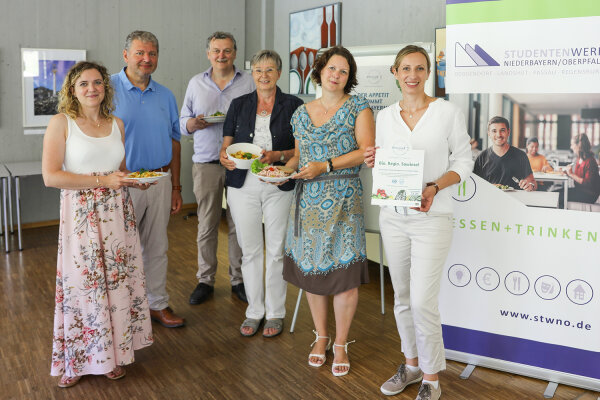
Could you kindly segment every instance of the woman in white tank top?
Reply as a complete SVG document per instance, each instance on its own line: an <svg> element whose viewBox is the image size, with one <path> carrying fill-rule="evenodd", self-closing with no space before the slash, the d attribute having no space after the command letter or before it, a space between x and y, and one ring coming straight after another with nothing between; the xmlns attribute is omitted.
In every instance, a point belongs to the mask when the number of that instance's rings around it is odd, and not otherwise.
<svg viewBox="0 0 600 400"><path fill-rule="evenodd" d="M60 225L57 263L56 298L51 376L63 375L57 386L68 387L75 385L84 374L104 375L110 379L118 379L126 375L122 366L134 362L133 351L152 344L152 334L146 293L141 251L132 204L127 187L132 185L125 172L124 125L120 119L111 115L113 91L106 68L98 64L83 61L73 66L66 76L59 98L58 114L51 118L44 137L42 168L45 185L61 189Z"/></svg>

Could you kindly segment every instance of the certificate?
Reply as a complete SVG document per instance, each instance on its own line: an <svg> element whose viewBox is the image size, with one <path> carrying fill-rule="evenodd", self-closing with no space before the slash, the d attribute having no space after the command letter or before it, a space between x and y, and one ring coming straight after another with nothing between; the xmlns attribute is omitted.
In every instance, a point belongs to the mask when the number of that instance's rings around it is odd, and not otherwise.
<svg viewBox="0 0 600 400"><path fill-rule="evenodd" d="M374 205L384 205L410 207L420 207L421 203L424 156L424 150L410 150L398 151L394 149L377 149L376 154L373 172L373 188L370 202Z"/></svg>

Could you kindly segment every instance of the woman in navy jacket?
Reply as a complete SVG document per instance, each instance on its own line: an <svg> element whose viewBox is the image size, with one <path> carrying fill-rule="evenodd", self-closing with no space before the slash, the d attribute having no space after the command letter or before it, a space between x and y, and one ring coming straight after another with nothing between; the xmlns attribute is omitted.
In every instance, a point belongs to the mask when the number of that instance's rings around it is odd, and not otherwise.
<svg viewBox="0 0 600 400"><path fill-rule="evenodd" d="M259 146L263 151L260 161L267 164L284 165L294 154L294 139L290 122L292 114L303 102L297 97L282 93L276 84L281 75L281 58L275 51L263 50L253 56L251 62L252 74L257 90L232 100L223 129L224 139L219 161L227 168L226 176L227 200L236 228L237 237L242 251L242 270L248 302L246 318L239 330L243 336L255 335L263 318L267 318L262 332L265 337L277 336L282 331L285 314L285 299L287 286L282 277L284 240L295 181L290 181L278 186L264 182L245 170L235 168L235 163L226 155L226 148L233 143L252 143ZM266 280L263 276L263 244L266 243ZM265 238L263 243L263 222Z"/></svg>

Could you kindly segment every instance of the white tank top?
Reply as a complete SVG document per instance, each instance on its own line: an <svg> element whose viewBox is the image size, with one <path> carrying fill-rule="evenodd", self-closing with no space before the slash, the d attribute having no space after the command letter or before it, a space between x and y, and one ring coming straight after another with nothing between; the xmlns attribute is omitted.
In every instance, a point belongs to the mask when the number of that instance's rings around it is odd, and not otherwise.
<svg viewBox="0 0 600 400"><path fill-rule="evenodd" d="M113 118L111 133L107 136L98 138L89 136L82 132L74 120L66 115L68 122L68 135L66 141L66 146L63 165L63 170L74 173L83 174L89 174L93 172L106 172L118 170L125 155L125 152L121 137L121 133L115 119Z"/></svg>

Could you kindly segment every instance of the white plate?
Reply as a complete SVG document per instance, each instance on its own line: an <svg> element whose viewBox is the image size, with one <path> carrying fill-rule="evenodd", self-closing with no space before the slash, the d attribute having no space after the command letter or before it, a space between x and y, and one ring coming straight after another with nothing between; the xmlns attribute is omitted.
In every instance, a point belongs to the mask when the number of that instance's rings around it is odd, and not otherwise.
<svg viewBox="0 0 600 400"><path fill-rule="evenodd" d="M316 89L314 84L313 86L312 77L312 73L313 69L311 69L308 74L306 79L305 88L305 94L316 94Z"/></svg>
<svg viewBox="0 0 600 400"><path fill-rule="evenodd" d="M226 152L230 160L234 161L237 169L249 169L252 163L255 159L260 158L260 156L262 149L258 146L251 143L235 143L226 148ZM247 152L258 156L257 158L249 159L250 160L242 159L238 159L230 155L239 151Z"/></svg>
<svg viewBox="0 0 600 400"><path fill-rule="evenodd" d="M300 75L297 70L291 68L290 73L290 94L301 94L302 84Z"/></svg>
<svg viewBox="0 0 600 400"><path fill-rule="evenodd" d="M267 177L259 175L251 171L251 174L260 179L266 182L276 183L285 181L291 179L292 179L295 174L295 173L285 177Z"/></svg>
<svg viewBox="0 0 600 400"><path fill-rule="evenodd" d="M220 123L225 121L226 117L227 116L207 116L202 118L209 123Z"/></svg>
<svg viewBox="0 0 600 400"><path fill-rule="evenodd" d="M168 173L166 172L157 172L155 173L160 175L158 176L142 178L135 178L127 176L127 179L133 180L139 183L152 183L168 175Z"/></svg>

